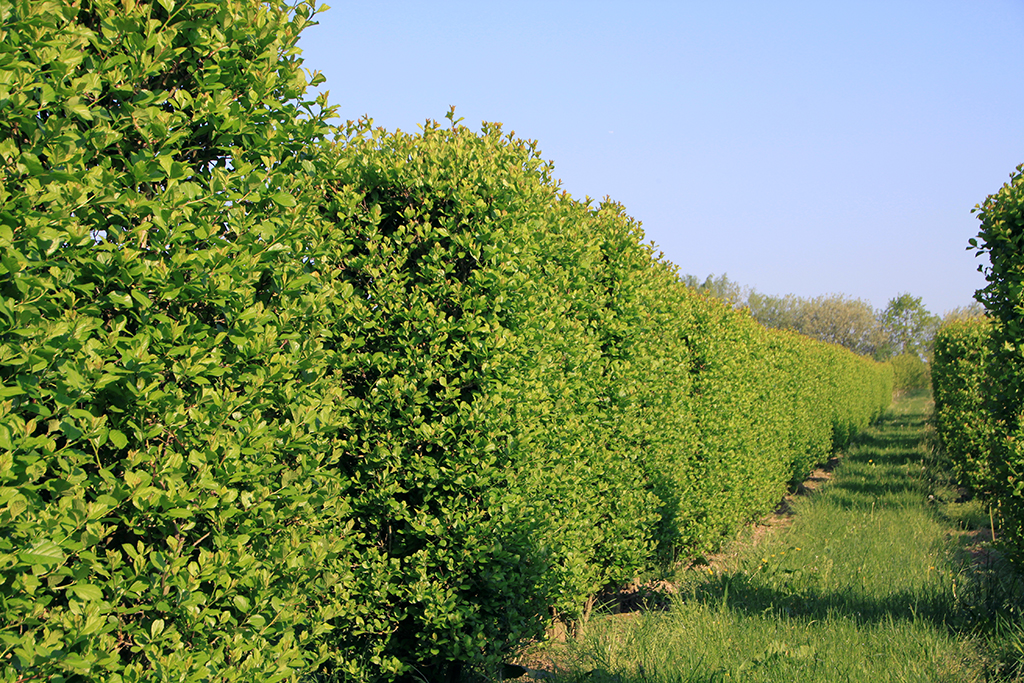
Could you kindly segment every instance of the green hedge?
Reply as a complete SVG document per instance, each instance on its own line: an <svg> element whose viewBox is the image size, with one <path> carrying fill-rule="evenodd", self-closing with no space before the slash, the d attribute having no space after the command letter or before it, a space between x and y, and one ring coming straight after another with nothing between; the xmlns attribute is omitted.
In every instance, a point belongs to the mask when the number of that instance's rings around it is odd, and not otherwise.
<svg viewBox="0 0 1024 683"><path fill-rule="evenodd" d="M940 329L935 337L933 366L931 374L935 424L941 447L949 457L958 481L978 493L992 493L997 485L997 479L993 470L992 451L996 437L995 426L986 398L990 384L989 374L991 358L992 323L988 318L978 317L949 322Z"/></svg>
<svg viewBox="0 0 1024 683"><path fill-rule="evenodd" d="M690 464L672 482L665 495L685 491L680 505L662 522L673 525L682 555L712 548L746 522L761 516L776 504L788 485L802 480L818 464L829 458L835 448L845 446L850 434L877 416L890 403L892 392L891 367L862 358L838 346L827 345L793 333L766 329L744 313L715 300L693 296L682 312L694 317L683 352L690 354L690 396L684 399L696 430L695 440L663 444L674 470L681 460Z"/></svg>
<svg viewBox="0 0 1024 683"><path fill-rule="evenodd" d="M904 353L893 357L889 362L893 365L895 376L895 385L897 393L920 390L927 390L931 384L931 366L915 353Z"/></svg>
<svg viewBox="0 0 1024 683"><path fill-rule="evenodd" d="M630 436L616 416L624 401L617 378L628 371L638 309L633 276L651 265L617 206L591 208L562 196L531 144L507 137L494 125L478 135L461 126L448 131L429 123L418 136L356 127L337 148L325 212L335 251L316 262L323 276L351 293L352 308L331 316L336 335L360 335L336 360L349 367L333 376L352 401L345 409L344 476L353 483L346 495L360 547L340 563L357 567L354 579L380 599L363 614L350 610L334 618L333 667L354 675L375 665L368 653L394 663L413 664L434 678L452 674L461 662L492 662L523 638L541 635L551 608L573 616L585 599L607 583L624 580L652 554L656 499L646 487L636 453L623 446ZM358 188L358 202L350 202L349 188Z"/></svg>
<svg viewBox="0 0 1024 683"><path fill-rule="evenodd" d="M487 124L480 133L428 123L414 136L353 122L327 142L326 110L303 101L306 83L293 45L313 11L310 5L188 2L126 5L97 1L82 9L62 3L21 2L3 16L0 208L0 606L1 680L293 680L314 671L343 680L452 679L463 666L491 667L524 639L539 636L552 617L581 618L591 595L655 563L706 551L775 504L784 491L885 408L892 394L892 368L791 333L766 330L741 311L691 293L618 204L578 202L562 192L534 146Z"/></svg>
<svg viewBox="0 0 1024 683"><path fill-rule="evenodd" d="M136 681L285 680L327 656L320 638L329 616L349 603L335 596L338 578L324 573L324 564L354 544L345 481L337 470L337 407L348 399L329 375L329 354L343 342L328 334L328 303L344 293L314 289L311 270L320 246L306 227L327 113L302 99L307 83L294 47L312 6L237 1L132 3L97 0L85 3L16 1L0 9L0 380L0 680Z"/></svg>
<svg viewBox="0 0 1024 683"><path fill-rule="evenodd" d="M988 285L976 294L993 320L991 331L991 355L986 365L985 394L984 406L995 431L990 453L993 495L1004 521L1003 539L1017 563L1024 563L1024 433L1021 412L1024 407L1024 250L1024 165L1018 166L1010 181L976 208L981 224L978 237L970 241L980 254L987 255L991 266L984 268Z"/></svg>

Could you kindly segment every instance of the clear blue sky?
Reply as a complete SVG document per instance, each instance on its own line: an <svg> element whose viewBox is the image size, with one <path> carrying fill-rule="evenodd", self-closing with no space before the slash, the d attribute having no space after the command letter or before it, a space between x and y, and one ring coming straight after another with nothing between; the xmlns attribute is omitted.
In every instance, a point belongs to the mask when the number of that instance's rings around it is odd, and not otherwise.
<svg viewBox="0 0 1024 683"><path fill-rule="evenodd" d="M759 1L591 2L382 1L334 4L301 39L306 68L320 71L343 120L368 115L384 128L414 131L427 118L442 120L450 105L476 130L482 120L500 122L519 136L535 140L572 196L611 197L642 223L646 234L685 274L719 274L768 294L848 294L880 308L902 291L918 295L935 314L969 303L984 280L967 245L979 225L970 210L1001 186L1024 157L1024 0Z"/></svg>

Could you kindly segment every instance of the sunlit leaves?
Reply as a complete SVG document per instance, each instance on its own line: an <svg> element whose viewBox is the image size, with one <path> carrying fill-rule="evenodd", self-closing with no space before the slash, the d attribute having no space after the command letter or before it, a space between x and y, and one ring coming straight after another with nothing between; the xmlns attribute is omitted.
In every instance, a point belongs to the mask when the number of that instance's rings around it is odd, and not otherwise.
<svg viewBox="0 0 1024 683"><path fill-rule="evenodd" d="M656 556L702 551L774 500L783 486L876 412L886 395L885 370L807 340L769 333L739 312L689 296L672 266L654 257L637 224L614 202L578 202L562 192L536 147L486 123L480 132L427 123L417 135L384 132L365 121L349 123L331 142L319 104L304 102L305 77L294 57L297 34L314 12L310 4L169 1L143 4L100 0L90 3L22 2L0 19L0 377L0 564L4 617L0 638L7 679L86 677L133 680L287 680L316 669L357 680L496 663L523 639L541 635L551 614L577 619L596 590L628 579Z"/></svg>
<svg viewBox="0 0 1024 683"><path fill-rule="evenodd" d="M987 286L975 294L993 320L988 348L992 355L984 369L983 435L991 423L994 435L988 450L988 463L992 470L991 485L993 498L1005 520L1004 538L1017 562L1024 562L1024 449L1024 425L1020 420L1024 404L1024 345L1020 342L1024 335L1024 164L1011 173L1010 180L974 209L981 223L978 236L969 242L978 255L987 255L990 265L978 267L986 274ZM952 375L955 379L962 374L952 365ZM972 345L967 348L972 355L980 352ZM977 459L982 462L986 457L980 452ZM965 379L975 379L971 373ZM963 406L969 410L970 402Z"/></svg>
<svg viewBox="0 0 1024 683"><path fill-rule="evenodd" d="M299 62L287 57L313 7L288 8L283 3L18 2L0 11L0 189L0 379L0 553L4 584L1 677L50 678L87 675L151 681L157 670L172 671L182 680L207 680L211 677L286 679L324 656L311 639L317 612L339 607L324 597L323 562L351 542L335 533L348 519L343 501L325 501L340 490L320 428L336 425L333 407L341 389L325 386L325 302L307 297L311 242L293 211L312 190L313 143L327 134L323 116L301 100L306 83Z"/></svg>
<svg viewBox="0 0 1024 683"><path fill-rule="evenodd" d="M997 443L994 419L987 398L991 388L989 375L993 354L992 346L993 323L984 316L951 321L943 326L936 336L931 374L935 404L934 413L936 433L960 483L980 494L990 494L999 488L993 456Z"/></svg>

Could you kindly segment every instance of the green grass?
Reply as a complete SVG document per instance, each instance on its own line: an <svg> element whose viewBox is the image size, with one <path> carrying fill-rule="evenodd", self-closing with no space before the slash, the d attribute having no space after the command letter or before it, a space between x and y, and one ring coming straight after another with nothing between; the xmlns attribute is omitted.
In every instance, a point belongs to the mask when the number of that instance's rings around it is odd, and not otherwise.
<svg viewBox="0 0 1024 683"><path fill-rule="evenodd" d="M975 501L963 503L936 469L924 439L930 407L925 396L904 398L852 446L827 485L792 502L792 524L774 528L756 542L741 539L725 557L679 572L673 582L679 587L669 611L594 617L581 637L571 640L557 656L565 668L558 681L676 682L681 681L899 681L956 682L1018 680L1024 647L1020 625L1020 580L993 559L974 567L964 547L969 540L977 548L979 529L989 524L987 510Z"/></svg>

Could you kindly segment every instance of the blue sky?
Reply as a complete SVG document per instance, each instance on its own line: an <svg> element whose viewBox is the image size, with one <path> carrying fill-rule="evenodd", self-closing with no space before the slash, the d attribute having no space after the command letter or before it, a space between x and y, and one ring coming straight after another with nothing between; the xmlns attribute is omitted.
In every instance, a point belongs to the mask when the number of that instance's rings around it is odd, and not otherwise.
<svg viewBox="0 0 1024 683"><path fill-rule="evenodd" d="M342 119L371 115L377 125L414 132L426 118L442 120L450 105L475 130L483 120L500 122L519 136L536 140L566 190L577 198L610 196L642 223L646 234L684 272L703 277L713 272L768 294L847 294L881 308L898 293L911 292L936 314L969 303L984 280L966 243L979 226L970 210L1006 182L1024 154L1024 0L805 2L790 1L646 2L412 2L383 0L371 3L337 3L302 34L305 68L321 71Z"/></svg>

